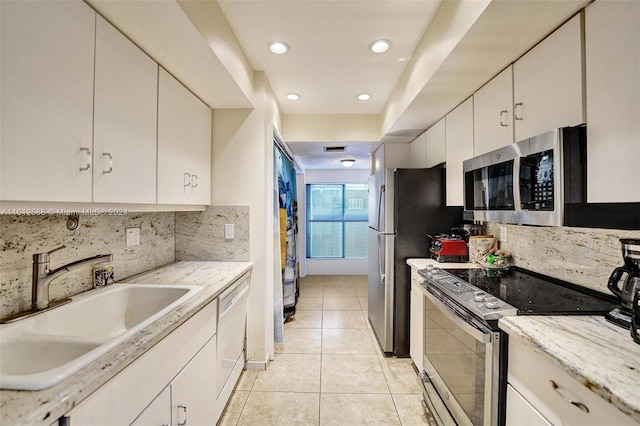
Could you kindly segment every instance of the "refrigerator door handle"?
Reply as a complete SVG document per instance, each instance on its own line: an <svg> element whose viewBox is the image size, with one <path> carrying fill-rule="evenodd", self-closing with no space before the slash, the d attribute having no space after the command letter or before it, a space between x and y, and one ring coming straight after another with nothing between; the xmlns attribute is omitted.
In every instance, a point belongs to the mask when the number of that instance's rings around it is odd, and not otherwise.
<svg viewBox="0 0 640 426"><path fill-rule="evenodd" d="M379 232L377 235L377 245L378 265L380 280L381 284L385 284L385 277L386 279L383 269L383 265L381 253L381 241L382 233Z"/></svg>
<svg viewBox="0 0 640 426"><path fill-rule="evenodd" d="M382 205L383 198L385 190L385 185L381 185L380 187L378 203L377 222L377 229L381 229L380 224L380 216Z"/></svg>
<svg viewBox="0 0 640 426"><path fill-rule="evenodd" d="M377 234L377 242L378 262L379 274L381 283L385 285L386 279L386 270L383 270L382 247L381 238L388 236L394 236L397 234L393 233L379 232Z"/></svg>

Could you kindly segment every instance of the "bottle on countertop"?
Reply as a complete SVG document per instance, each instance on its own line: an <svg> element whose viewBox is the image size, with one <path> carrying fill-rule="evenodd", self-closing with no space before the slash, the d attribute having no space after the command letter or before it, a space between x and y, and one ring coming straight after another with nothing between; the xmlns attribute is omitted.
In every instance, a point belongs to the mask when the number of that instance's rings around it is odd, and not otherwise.
<svg viewBox="0 0 640 426"><path fill-rule="evenodd" d="M115 283L115 278L114 269L113 265L109 263L102 263L94 266L93 270L94 288L104 287L104 286Z"/></svg>

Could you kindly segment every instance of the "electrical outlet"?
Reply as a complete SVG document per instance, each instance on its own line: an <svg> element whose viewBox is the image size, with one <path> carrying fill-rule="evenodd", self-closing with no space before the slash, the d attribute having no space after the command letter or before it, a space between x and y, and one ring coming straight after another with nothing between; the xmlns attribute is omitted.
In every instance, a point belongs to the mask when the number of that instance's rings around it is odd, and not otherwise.
<svg viewBox="0 0 640 426"><path fill-rule="evenodd" d="M225 224L224 227L224 236L225 240L233 240L234 238L234 224Z"/></svg>
<svg viewBox="0 0 640 426"><path fill-rule="evenodd" d="M133 228L126 228L125 236L126 246L126 247L130 247L139 245L141 244L140 235L140 229L139 227L135 227Z"/></svg>
<svg viewBox="0 0 640 426"><path fill-rule="evenodd" d="M506 243L508 240L508 234L507 229L509 229L505 226L501 226L500 229L500 240L502 243Z"/></svg>

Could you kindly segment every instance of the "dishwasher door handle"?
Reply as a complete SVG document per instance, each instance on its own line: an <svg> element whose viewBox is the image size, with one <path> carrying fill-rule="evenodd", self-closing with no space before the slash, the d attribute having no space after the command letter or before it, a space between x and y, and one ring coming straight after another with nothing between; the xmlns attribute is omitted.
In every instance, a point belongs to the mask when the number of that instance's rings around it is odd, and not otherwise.
<svg viewBox="0 0 640 426"><path fill-rule="evenodd" d="M220 300L219 318L223 318L240 299L248 292L249 288L249 284L248 282L242 286L237 289L231 294L226 296ZM239 291L235 291L239 289Z"/></svg>

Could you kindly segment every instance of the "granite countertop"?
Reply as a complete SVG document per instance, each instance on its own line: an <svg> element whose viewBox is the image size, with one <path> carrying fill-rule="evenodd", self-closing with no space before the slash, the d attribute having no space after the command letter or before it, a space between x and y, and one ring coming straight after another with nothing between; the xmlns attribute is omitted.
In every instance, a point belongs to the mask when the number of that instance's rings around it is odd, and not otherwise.
<svg viewBox="0 0 640 426"><path fill-rule="evenodd" d="M174 263L125 279L122 283L181 285L194 285L203 286L202 290L174 310L133 335L88 366L82 369L57 385L40 391L22 391L0 390L0 425L50 425L74 407L201 309L209 303L238 278L252 269L251 262L214 262L182 261Z"/></svg>
<svg viewBox="0 0 640 426"><path fill-rule="evenodd" d="M412 259L407 259L406 263L410 266L420 269L424 269L427 265L431 265L443 269L447 268L452 269L474 268L478 268L481 266L476 263L466 262L460 262L440 263L433 259L425 258L410 258Z"/></svg>
<svg viewBox="0 0 640 426"><path fill-rule="evenodd" d="M608 322L601 316L508 316L499 319L499 327L509 334L511 339L517 339L558 366L592 391L635 420L640 423L640 345L633 343L629 331Z"/></svg>

